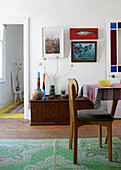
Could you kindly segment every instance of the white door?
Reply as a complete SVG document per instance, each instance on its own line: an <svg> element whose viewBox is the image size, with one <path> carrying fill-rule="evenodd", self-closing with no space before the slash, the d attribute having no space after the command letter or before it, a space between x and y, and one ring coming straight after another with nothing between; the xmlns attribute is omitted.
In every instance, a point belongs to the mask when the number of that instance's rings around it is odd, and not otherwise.
<svg viewBox="0 0 121 170"><path fill-rule="evenodd" d="M107 37L107 68L107 79L111 80L111 83L120 83L121 81L121 20L109 20L111 21L107 21L107 31L106 29ZM121 118L121 101L118 101L118 103L115 115L114 117L117 118ZM112 103L111 101L109 102L108 103L108 112L110 112Z"/></svg>

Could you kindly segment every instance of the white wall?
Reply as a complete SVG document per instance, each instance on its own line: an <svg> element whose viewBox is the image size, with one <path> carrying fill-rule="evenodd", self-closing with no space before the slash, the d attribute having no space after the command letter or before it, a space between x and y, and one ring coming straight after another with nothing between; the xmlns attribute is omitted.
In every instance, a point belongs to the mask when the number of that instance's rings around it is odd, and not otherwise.
<svg viewBox="0 0 121 170"><path fill-rule="evenodd" d="M5 0L0 2L3 4L1 5L0 16L3 17L30 17L30 96L32 96L32 92L36 87L36 75L38 71L43 72L43 68L38 65L41 60L42 56L41 40L42 42L41 35L41 31L40 31L42 27L64 27L65 35L65 58L59 60L59 71L57 77L59 77L67 72L68 72L71 61L71 50L70 46L71 42L69 39L69 28L72 27L87 27L87 28L91 27L95 27L99 28L99 38L97 46L97 63L75 63L72 72L67 76L61 79L56 82L56 93L59 94L61 89L68 89L67 83L69 77L73 77L77 79L80 85L86 83L96 83L100 79L106 79L106 62L107 58L106 53L106 19L113 18L121 18L121 13L120 9L121 5L121 0L52 0L14 0L8 1L10 0ZM54 60L49 60L47 64L48 71L50 76L53 76L55 69L56 65ZM48 93L48 87L49 87L47 79L46 80L46 93Z"/></svg>
<svg viewBox="0 0 121 170"><path fill-rule="evenodd" d="M20 63L20 62L23 63L23 26L21 25L6 25L5 30L5 48L6 66L6 82L4 83L0 83L0 95L2 100L0 100L0 108L4 106L13 101L13 91L12 87L11 82L10 72L13 72L14 79L17 72L17 66L14 64L15 62ZM20 70L20 80L21 84L20 86L23 90L23 85L22 81L23 77L23 72L24 71ZM15 83L16 85L16 80Z"/></svg>

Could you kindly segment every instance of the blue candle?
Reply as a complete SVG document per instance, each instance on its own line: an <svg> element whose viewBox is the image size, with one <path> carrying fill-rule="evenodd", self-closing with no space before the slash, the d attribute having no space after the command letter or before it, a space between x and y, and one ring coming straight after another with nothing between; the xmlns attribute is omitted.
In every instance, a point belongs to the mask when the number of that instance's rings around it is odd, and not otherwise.
<svg viewBox="0 0 121 170"><path fill-rule="evenodd" d="M43 89L43 91L44 95L42 99L44 100L46 95L45 93L45 89Z"/></svg>
<svg viewBox="0 0 121 170"><path fill-rule="evenodd" d="M40 72L37 73L37 78L40 78Z"/></svg>

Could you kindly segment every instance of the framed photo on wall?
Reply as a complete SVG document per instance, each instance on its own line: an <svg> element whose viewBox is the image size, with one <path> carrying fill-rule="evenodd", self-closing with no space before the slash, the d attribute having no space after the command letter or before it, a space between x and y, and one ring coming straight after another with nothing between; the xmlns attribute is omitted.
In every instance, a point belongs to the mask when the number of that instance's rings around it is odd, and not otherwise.
<svg viewBox="0 0 121 170"><path fill-rule="evenodd" d="M76 40L79 39L77 40L82 39L98 39L98 28L70 28L70 40Z"/></svg>
<svg viewBox="0 0 121 170"><path fill-rule="evenodd" d="M58 56L59 58L63 58L64 56L64 45L63 38L64 40L63 28L43 28L42 31L42 36L43 40L42 44L43 48L43 57L46 58L56 58Z"/></svg>
<svg viewBox="0 0 121 170"><path fill-rule="evenodd" d="M71 42L71 61L74 62L96 62L97 50L97 42L95 41L76 41L74 42L75 41Z"/></svg>

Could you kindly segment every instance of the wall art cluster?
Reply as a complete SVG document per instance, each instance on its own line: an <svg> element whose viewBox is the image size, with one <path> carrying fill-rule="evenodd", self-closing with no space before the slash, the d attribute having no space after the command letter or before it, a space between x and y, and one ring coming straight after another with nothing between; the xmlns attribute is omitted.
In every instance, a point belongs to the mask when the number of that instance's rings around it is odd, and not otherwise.
<svg viewBox="0 0 121 170"><path fill-rule="evenodd" d="M97 42L95 41L72 41L71 44L71 61L74 62L96 62L97 50ZM96 28L70 28L70 40L88 40L86 39L91 40L89 39L93 40L98 39L98 29Z"/></svg>
<svg viewBox="0 0 121 170"><path fill-rule="evenodd" d="M70 28L70 32L71 48L71 62L96 62L97 52L97 43L96 41L92 41L98 39L98 28ZM63 28L42 28L42 47L43 55L42 53L43 58L56 58L58 55L58 58L63 58L64 56L64 33ZM84 40L86 40L87 41L82 41ZM79 41L80 39L81 41Z"/></svg>

